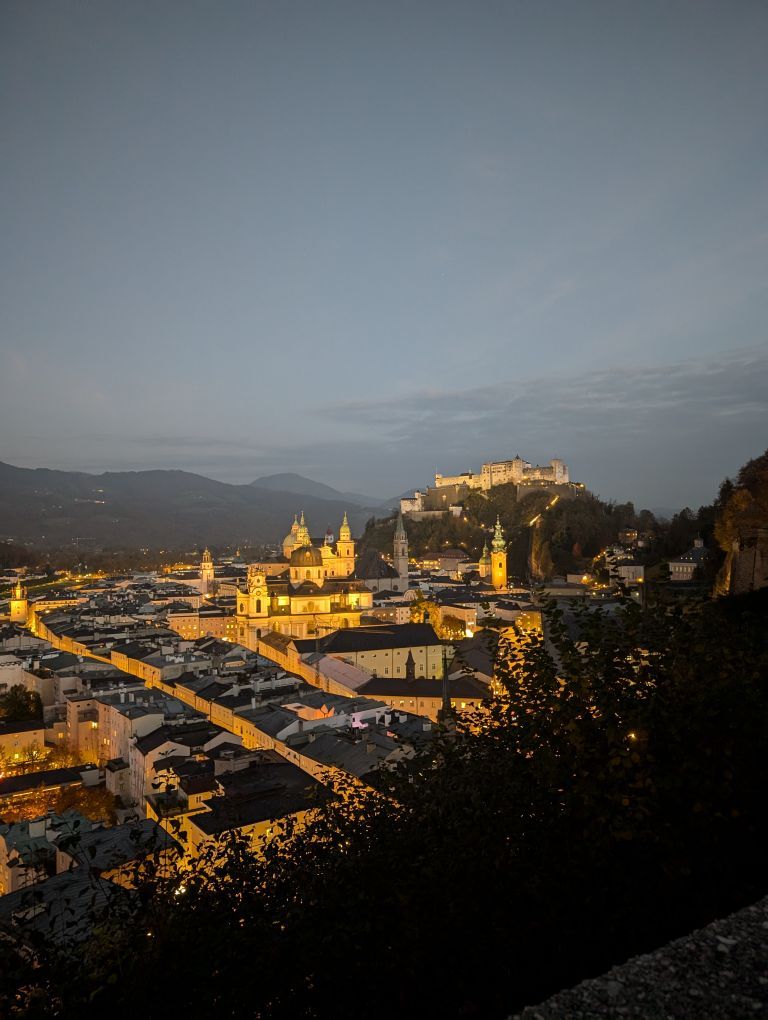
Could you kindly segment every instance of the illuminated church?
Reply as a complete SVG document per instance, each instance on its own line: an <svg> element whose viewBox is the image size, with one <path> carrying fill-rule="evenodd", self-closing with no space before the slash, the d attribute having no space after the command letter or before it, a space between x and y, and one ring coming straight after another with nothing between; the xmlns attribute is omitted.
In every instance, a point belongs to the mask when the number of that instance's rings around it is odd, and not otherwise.
<svg viewBox="0 0 768 1020"><path fill-rule="evenodd" d="M283 543L283 553L288 562L288 570L277 576L268 576L260 563L248 566L246 585L236 589L236 613L240 632L248 628L255 630L273 631L301 638L318 636L340 628L359 626L361 615L373 606L373 595L365 583L355 578L355 543L345 514L335 543L331 532L327 533L321 545L313 545L303 512L299 521L297 517Z"/></svg>

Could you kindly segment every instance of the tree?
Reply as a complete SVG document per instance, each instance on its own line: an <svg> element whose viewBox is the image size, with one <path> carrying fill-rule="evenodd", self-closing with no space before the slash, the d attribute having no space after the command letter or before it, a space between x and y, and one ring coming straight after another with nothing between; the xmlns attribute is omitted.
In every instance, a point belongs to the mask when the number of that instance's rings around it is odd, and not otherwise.
<svg viewBox="0 0 768 1020"><path fill-rule="evenodd" d="M0 696L0 717L9 722L17 722L43 719L42 704L39 694L34 691L27 691L21 683L11 687L6 694Z"/></svg>

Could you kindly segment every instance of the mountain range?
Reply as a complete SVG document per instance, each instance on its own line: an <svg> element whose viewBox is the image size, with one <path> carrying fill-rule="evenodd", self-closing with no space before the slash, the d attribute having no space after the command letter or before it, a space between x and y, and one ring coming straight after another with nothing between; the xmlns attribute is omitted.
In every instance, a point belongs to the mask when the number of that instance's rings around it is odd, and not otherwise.
<svg viewBox="0 0 768 1020"><path fill-rule="evenodd" d="M272 475L244 485L229 484L181 470L151 470L94 474L46 469L27 469L0 462L0 539L49 547L70 545L73 541L86 546L125 548L140 546L182 549L195 545L248 545L280 541L287 532L297 511L304 511L312 534L320 538L329 526L336 533L345 511L355 534L361 533L366 520L375 512L383 516L396 501L365 504L366 497L337 491L326 485L292 474Z"/></svg>
<svg viewBox="0 0 768 1020"><path fill-rule="evenodd" d="M296 473L281 473L261 477L250 483L255 487L288 493L313 496L322 499L341 501L365 507L379 507L383 505L389 505L390 501L353 492L340 491L323 483L317 482Z"/></svg>

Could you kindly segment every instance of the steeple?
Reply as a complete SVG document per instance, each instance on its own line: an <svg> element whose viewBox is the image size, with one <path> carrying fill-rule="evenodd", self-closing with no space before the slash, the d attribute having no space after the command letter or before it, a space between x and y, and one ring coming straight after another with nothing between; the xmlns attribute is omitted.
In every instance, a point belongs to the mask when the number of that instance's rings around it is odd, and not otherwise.
<svg viewBox="0 0 768 1020"><path fill-rule="evenodd" d="M501 525L499 516L497 514L497 518L492 545L492 552L506 552L506 545L504 539L504 533Z"/></svg>
<svg viewBox="0 0 768 1020"><path fill-rule="evenodd" d="M215 576L215 570L210 550L206 547L203 553L200 570L201 585L200 589L202 594L208 594L211 592Z"/></svg>
<svg viewBox="0 0 768 1020"><path fill-rule="evenodd" d="M407 535L405 530L402 513L398 513L393 542L393 563L399 579L393 587L399 591L405 591L408 586L408 563L409 559Z"/></svg>
<svg viewBox="0 0 768 1020"><path fill-rule="evenodd" d="M482 554L479 560L478 571L482 578L487 578L491 572L491 558L488 547L487 541L486 541L483 548Z"/></svg>
<svg viewBox="0 0 768 1020"><path fill-rule="evenodd" d="M305 520L304 512L302 510L300 520L295 537L295 547L296 549L311 545L311 539Z"/></svg>
<svg viewBox="0 0 768 1020"><path fill-rule="evenodd" d="M441 706L437 714L438 722L442 723L445 728L452 731L454 727L454 711L451 705L448 669L448 664L445 647L443 647L443 666Z"/></svg>
<svg viewBox="0 0 768 1020"><path fill-rule="evenodd" d="M292 552L296 545L296 537L299 530L299 526L297 514L294 514L294 519L289 532L283 540L282 544L283 552L283 556L287 559L289 559Z"/></svg>
<svg viewBox="0 0 768 1020"><path fill-rule="evenodd" d="M12 596L10 600L10 618L12 623L17 623L21 625L27 625L29 603L28 602L27 589L22 585L20 580L18 580L12 591Z"/></svg>
<svg viewBox="0 0 768 1020"><path fill-rule="evenodd" d="M355 546L348 520L347 514L345 511L342 523L339 529L338 539L336 543L336 565L335 569L339 571L338 576L344 577L348 577L352 575L355 569Z"/></svg>
<svg viewBox="0 0 768 1020"><path fill-rule="evenodd" d="M507 588L507 546L498 515L491 548L491 579L493 585L497 590Z"/></svg>
<svg viewBox="0 0 768 1020"><path fill-rule="evenodd" d="M402 539L406 539L406 534L403 521L402 512L399 510L394 535L395 540Z"/></svg>
<svg viewBox="0 0 768 1020"><path fill-rule="evenodd" d="M342 523L339 530L339 540L343 542L347 542L351 541L351 529L349 525L346 511L345 510Z"/></svg>

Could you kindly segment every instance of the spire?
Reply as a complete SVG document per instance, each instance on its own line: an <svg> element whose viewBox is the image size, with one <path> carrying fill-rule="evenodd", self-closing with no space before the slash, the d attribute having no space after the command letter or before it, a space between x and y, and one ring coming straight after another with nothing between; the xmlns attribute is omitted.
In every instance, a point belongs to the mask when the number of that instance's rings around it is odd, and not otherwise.
<svg viewBox="0 0 768 1020"><path fill-rule="evenodd" d="M345 511L340 529L339 530L339 540L346 542L351 541L351 530L349 525L346 511Z"/></svg>
<svg viewBox="0 0 768 1020"><path fill-rule="evenodd" d="M410 681L415 680L415 673L416 669L415 660L411 649L409 649L408 655L406 660L405 667L406 680Z"/></svg>
<svg viewBox="0 0 768 1020"><path fill-rule="evenodd" d="M294 514L294 519L290 530L291 534L295 536L299 529L298 517L297 514Z"/></svg>
<svg viewBox="0 0 768 1020"><path fill-rule="evenodd" d="M398 514L394 535L394 540L403 540L407 537L405 532L404 523L401 510Z"/></svg>
<svg viewBox="0 0 768 1020"><path fill-rule="evenodd" d="M311 540L305 520L304 512L302 510L300 521L296 532L295 543L295 548L301 548L307 546L311 546Z"/></svg>
<svg viewBox="0 0 768 1020"><path fill-rule="evenodd" d="M497 514L497 517L492 545L492 552L506 552L506 544L504 540L504 533L500 523L500 519Z"/></svg>
<svg viewBox="0 0 768 1020"><path fill-rule="evenodd" d="M445 645L443 647L443 666L441 707L438 711L438 721L443 723L446 728L452 729L453 719L454 713L451 705L448 669L448 664Z"/></svg>
<svg viewBox="0 0 768 1020"><path fill-rule="evenodd" d="M490 562L490 558L488 546L487 541L484 544L480 561L482 563L486 563Z"/></svg>

